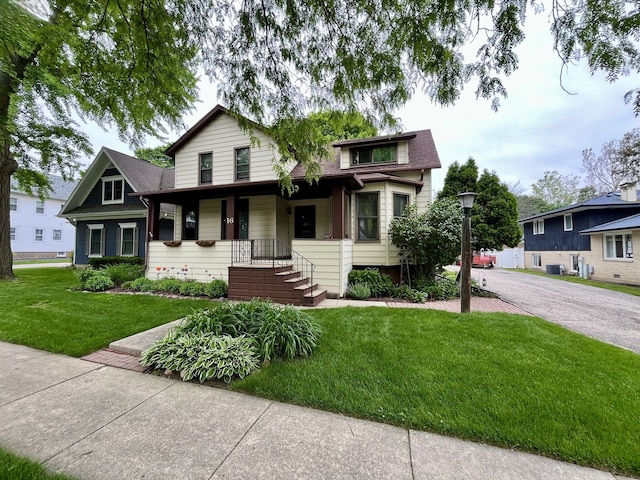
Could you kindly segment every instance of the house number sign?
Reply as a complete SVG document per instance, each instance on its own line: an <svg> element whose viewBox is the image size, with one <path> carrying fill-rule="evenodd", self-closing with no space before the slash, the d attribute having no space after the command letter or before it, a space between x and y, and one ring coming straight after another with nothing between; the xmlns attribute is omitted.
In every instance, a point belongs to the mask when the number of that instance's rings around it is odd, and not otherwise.
<svg viewBox="0 0 640 480"><path fill-rule="evenodd" d="M225 220L227 224L233 224L234 222L234 218L232 217L227 217L226 220Z"/></svg>

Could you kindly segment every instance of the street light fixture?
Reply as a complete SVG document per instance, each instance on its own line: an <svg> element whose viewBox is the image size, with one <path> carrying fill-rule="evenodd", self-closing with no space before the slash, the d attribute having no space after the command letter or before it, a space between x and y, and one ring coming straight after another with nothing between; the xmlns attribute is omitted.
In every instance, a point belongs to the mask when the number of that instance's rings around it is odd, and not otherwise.
<svg viewBox="0 0 640 480"><path fill-rule="evenodd" d="M471 281L470 283L472 257L471 242L471 225L470 212L477 194L473 192L465 192L458 195L464 214L462 226L462 232L461 271L460 275L461 281L460 293L461 305L461 313L470 313L471 288Z"/></svg>

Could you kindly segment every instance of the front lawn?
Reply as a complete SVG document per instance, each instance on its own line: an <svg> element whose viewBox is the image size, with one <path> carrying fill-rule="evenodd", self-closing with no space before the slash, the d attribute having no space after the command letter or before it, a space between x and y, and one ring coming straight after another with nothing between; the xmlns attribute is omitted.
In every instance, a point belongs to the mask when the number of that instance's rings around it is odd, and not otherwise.
<svg viewBox="0 0 640 480"><path fill-rule="evenodd" d="M640 475L640 356L569 331L537 318L504 314L454 314L432 310L375 308L369 307L310 311L323 329L319 344L310 358L291 362L274 363L244 379L233 383L230 388L255 395L393 424L409 428L434 432L537 453L575 463L627 474Z"/></svg>
<svg viewBox="0 0 640 480"><path fill-rule="evenodd" d="M40 464L34 461L16 455L0 447L0 479L7 480L74 480L74 478L63 474L58 474L50 472Z"/></svg>
<svg viewBox="0 0 640 480"><path fill-rule="evenodd" d="M2 311L0 318L0 340L73 356L81 356L107 346L111 342L183 317L194 309L210 306L212 301L189 299L169 299L148 295L120 295L104 293L90 293L69 289L80 285L72 270L67 268L15 269L17 281L0 281L0 303Z"/></svg>

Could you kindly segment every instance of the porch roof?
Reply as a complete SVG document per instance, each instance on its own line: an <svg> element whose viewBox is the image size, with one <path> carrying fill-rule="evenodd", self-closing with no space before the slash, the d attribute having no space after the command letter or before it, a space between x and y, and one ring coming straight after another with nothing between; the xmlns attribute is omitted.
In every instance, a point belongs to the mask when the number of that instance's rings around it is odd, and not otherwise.
<svg viewBox="0 0 640 480"><path fill-rule="evenodd" d="M271 181L249 182L236 182L232 184L216 185L204 185L186 188L173 188L133 193L129 195L156 201L179 205L190 201L209 198L223 198L229 195L256 196L265 195L272 195L287 196L282 191L280 184L276 179ZM305 198L319 198L331 196L334 186L341 186L349 190L358 190L364 187L364 182L355 172L337 174L323 175L318 182L310 184L303 178L294 178L294 184L298 186L298 191L291 195L290 199Z"/></svg>

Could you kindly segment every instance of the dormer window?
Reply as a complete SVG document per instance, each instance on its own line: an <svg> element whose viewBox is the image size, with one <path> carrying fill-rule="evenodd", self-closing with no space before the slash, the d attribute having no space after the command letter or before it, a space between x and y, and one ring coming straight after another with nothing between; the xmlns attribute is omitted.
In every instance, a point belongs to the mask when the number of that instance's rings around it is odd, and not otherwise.
<svg viewBox="0 0 640 480"><path fill-rule="evenodd" d="M115 204L124 203L124 181L122 177L118 176L106 177L102 178L102 204Z"/></svg>
<svg viewBox="0 0 640 480"><path fill-rule="evenodd" d="M397 155L397 143L389 144L378 146L373 146L354 148L351 149L351 165L362 165L384 163L395 163Z"/></svg>

